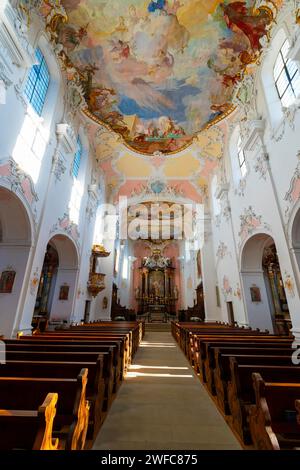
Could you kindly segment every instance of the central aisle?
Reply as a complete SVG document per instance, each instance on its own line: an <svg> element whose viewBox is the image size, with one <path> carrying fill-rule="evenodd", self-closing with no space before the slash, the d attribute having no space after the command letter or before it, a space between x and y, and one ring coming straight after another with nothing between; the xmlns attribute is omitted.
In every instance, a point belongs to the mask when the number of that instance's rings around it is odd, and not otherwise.
<svg viewBox="0 0 300 470"><path fill-rule="evenodd" d="M239 444L199 380L194 374L193 370L169 332L147 332L127 376L119 391L93 447L94 450L168 450L187 449L202 450L241 449Z"/></svg>

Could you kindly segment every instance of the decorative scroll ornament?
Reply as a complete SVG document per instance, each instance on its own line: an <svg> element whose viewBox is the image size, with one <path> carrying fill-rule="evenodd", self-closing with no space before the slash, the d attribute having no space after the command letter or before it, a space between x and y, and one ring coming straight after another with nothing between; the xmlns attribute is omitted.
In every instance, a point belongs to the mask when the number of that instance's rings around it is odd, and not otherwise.
<svg viewBox="0 0 300 470"><path fill-rule="evenodd" d="M265 180L267 179L268 167L268 162L269 158L267 153L263 153L265 154L259 156L256 160L254 167L254 171L259 174L259 178Z"/></svg>
<svg viewBox="0 0 300 470"><path fill-rule="evenodd" d="M149 181L146 185L142 185L138 188L134 189L131 194L131 197L135 197L137 196L141 197L151 195L151 196L170 197L180 197L178 196L184 197L185 195L183 189L178 185L167 184L166 182L159 178L154 179Z"/></svg>
<svg viewBox="0 0 300 470"><path fill-rule="evenodd" d="M237 195L244 198L245 192L247 181L245 177L240 179L238 186L235 190L235 195Z"/></svg>
<svg viewBox="0 0 300 470"><path fill-rule="evenodd" d="M87 287L88 292L94 297L96 297L99 293L105 289L105 274L101 273L90 273L88 282Z"/></svg>
<svg viewBox="0 0 300 470"><path fill-rule="evenodd" d="M10 187L11 191L16 193L20 192L24 196L32 211L33 216L36 221L37 213L36 204L39 199L37 193L36 193L34 184L30 176L22 170L17 164L13 158L9 158L8 160L0 160L0 180L3 180Z"/></svg>
<svg viewBox="0 0 300 470"><path fill-rule="evenodd" d="M169 267L171 266L171 262L170 258L165 257L161 255L161 251L159 250L153 250L153 255L149 257L144 258L143 262L143 266L149 268L153 269L154 268L164 268Z"/></svg>
<svg viewBox="0 0 300 470"><path fill-rule="evenodd" d="M270 231L270 227L269 224L262 222L262 216L256 214L251 206L249 206L248 209L244 209L244 213L240 217L241 224L240 225L240 229L239 236L242 242L250 235L251 235L258 229L262 228Z"/></svg>
<svg viewBox="0 0 300 470"><path fill-rule="evenodd" d="M51 234L59 230L63 230L64 231L74 239L77 243L79 242L80 234L78 230L78 226L73 222L71 221L68 210L63 215L62 217L58 218L58 222L53 225L50 231L50 235Z"/></svg>
<svg viewBox="0 0 300 470"><path fill-rule="evenodd" d="M300 151L298 151L297 156L299 161L295 169L292 177L290 181L290 185L288 190L285 195L284 199L287 203L288 204L285 210L285 218L289 218L292 209L295 203L299 200L300 196Z"/></svg>
<svg viewBox="0 0 300 470"><path fill-rule="evenodd" d="M227 246L224 242L220 242L217 250L216 255L218 261L224 259L226 255L227 256L232 256Z"/></svg>

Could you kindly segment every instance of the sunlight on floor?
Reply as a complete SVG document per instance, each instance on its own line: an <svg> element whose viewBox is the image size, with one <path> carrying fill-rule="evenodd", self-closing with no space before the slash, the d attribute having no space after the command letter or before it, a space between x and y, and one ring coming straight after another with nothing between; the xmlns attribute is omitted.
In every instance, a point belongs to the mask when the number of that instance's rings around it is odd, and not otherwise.
<svg viewBox="0 0 300 470"><path fill-rule="evenodd" d="M176 345L173 343L154 342L152 342L142 341L140 345L141 348L145 347L162 348L176 348Z"/></svg>
<svg viewBox="0 0 300 470"><path fill-rule="evenodd" d="M150 377L169 378L193 378L194 376L189 374L189 375L169 374L157 374L153 373L133 372L129 372L126 374L126 378L146 377Z"/></svg>
<svg viewBox="0 0 300 470"><path fill-rule="evenodd" d="M177 370L188 370L188 367L175 367L165 366L143 365L133 364L129 366L130 371L131 370L136 369L160 369Z"/></svg>

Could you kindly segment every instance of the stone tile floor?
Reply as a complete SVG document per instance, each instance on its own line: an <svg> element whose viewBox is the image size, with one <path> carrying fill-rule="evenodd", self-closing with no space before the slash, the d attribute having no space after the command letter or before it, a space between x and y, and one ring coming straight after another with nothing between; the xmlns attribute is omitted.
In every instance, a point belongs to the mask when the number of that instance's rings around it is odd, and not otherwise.
<svg viewBox="0 0 300 470"><path fill-rule="evenodd" d="M195 375L192 368L172 337L170 332L147 332L124 382L119 390L115 400L93 446L94 450L181 450L185 449L204 450L237 450L242 448L205 389Z"/></svg>

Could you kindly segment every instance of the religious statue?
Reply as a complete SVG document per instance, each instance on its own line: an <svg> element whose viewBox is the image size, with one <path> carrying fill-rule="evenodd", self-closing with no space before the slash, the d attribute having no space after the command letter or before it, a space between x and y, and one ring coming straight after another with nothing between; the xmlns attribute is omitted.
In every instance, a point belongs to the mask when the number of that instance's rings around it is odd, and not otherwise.
<svg viewBox="0 0 300 470"><path fill-rule="evenodd" d="M153 293L154 297L157 298L155 297L160 297L160 285L158 281L156 280L155 280L152 285Z"/></svg>
<svg viewBox="0 0 300 470"><path fill-rule="evenodd" d="M135 298L138 299L140 298L140 288L138 287L136 287L135 292Z"/></svg>

